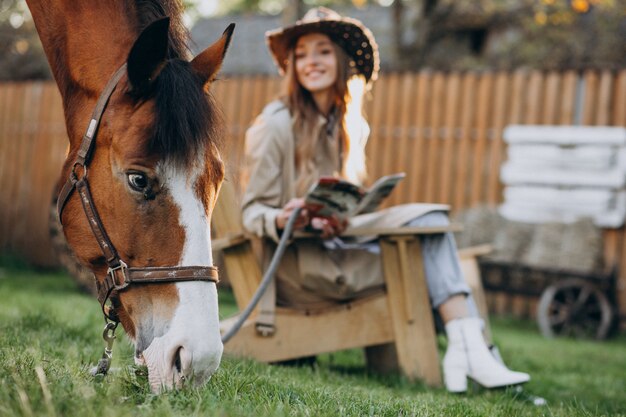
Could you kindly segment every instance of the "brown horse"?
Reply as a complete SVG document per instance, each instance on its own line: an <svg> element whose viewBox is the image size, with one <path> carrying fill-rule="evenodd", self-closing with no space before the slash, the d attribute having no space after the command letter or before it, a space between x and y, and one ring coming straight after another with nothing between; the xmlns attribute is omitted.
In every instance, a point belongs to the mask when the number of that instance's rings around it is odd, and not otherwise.
<svg viewBox="0 0 626 417"><path fill-rule="evenodd" d="M135 361L147 365L152 389L157 392L164 387L177 387L186 379L202 384L218 368L223 348L220 337L215 272L212 268L210 233L210 218L225 171L216 146L220 135L219 113L207 90L220 67L231 37L233 24L227 29L221 39L190 61L187 47L188 35L181 22L181 5L174 0L27 0L62 98L70 146L59 184L61 217L67 241L79 259L94 272L105 314L122 325L135 344Z"/></svg>

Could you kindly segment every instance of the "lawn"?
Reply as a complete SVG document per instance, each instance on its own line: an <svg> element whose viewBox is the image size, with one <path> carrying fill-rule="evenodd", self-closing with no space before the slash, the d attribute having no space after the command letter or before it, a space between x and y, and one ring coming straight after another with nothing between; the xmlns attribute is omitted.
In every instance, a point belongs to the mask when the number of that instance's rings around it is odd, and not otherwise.
<svg viewBox="0 0 626 417"><path fill-rule="evenodd" d="M458 395L408 382L399 376L383 377L366 373L361 351L351 351L322 355L314 367L272 366L225 357L220 369L207 385L200 388L189 388L157 396L150 394L145 371L132 365L132 349L125 337L118 337L114 350L113 372L104 379L95 379L87 372L101 355L103 347L101 336L103 323L97 300L79 291L73 281L65 273L35 271L4 258L0 267L0 416L345 416L583 416L626 415L626 339L625 335L603 342L564 340L546 340L539 335L534 323L502 318L493 320L493 329L502 354L513 368L529 372L533 379L521 392L513 390L486 391L475 387L468 394ZM222 290L221 301L223 314L235 311L231 294ZM545 398L546 404L538 407L532 403L538 397Z"/></svg>

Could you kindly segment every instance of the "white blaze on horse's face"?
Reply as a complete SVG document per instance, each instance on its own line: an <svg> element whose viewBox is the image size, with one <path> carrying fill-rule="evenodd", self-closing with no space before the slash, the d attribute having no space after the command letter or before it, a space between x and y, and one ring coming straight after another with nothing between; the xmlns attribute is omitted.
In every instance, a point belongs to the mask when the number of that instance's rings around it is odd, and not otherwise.
<svg viewBox="0 0 626 417"><path fill-rule="evenodd" d="M179 301L173 316L162 335L154 338L148 347L143 352L143 358L149 370L149 379L153 390L158 391L164 387L179 386L182 381L192 378L195 384L204 383L218 368L223 350L219 326L217 289L213 282L192 282L176 283ZM178 168L166 162L158 165L157 170L179 211L179 224L184 230L185 235L183 251L179 262L179 266L198 265L212 266L210 235L210 224L206 204L197 193L197 181L200 174L205 168L203 163L187 170Z"/></svg>

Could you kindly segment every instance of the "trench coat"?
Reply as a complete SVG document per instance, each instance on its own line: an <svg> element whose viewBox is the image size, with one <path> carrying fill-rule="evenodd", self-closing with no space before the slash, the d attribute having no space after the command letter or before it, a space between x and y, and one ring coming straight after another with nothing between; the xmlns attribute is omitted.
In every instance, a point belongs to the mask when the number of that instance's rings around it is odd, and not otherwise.
<svg viewBox="0 0 626 417"><path fill-rule="evenodd" d="M247 183L242 201L242 213L244 229L263 239L263 259L266 268L280 238L276 225L276 218L286 203L293 198L302 197L296 194L297 171L295 164L296 143L293 132L293 121L288 108L279 100L268 104L246 132L245 147ZM277 304L300 308L324 307L328 304L349 300L377 290L384 286L380 255L369 250L356 248L345 250L328 250L320 239L299 239L291 242L285 253L276 273ZM351 217L348 229L376 227L392 228L401 226L420 216L433 211L448 211L448 205L411 203L396 206L375 212ZM355 143L364 145L370 130L366 122L362 119L360 128L352 130L362 133L360 138L350 138ZM320 116L320 124L326 120ZM319 159L315 163L327 162Z"/></svg>

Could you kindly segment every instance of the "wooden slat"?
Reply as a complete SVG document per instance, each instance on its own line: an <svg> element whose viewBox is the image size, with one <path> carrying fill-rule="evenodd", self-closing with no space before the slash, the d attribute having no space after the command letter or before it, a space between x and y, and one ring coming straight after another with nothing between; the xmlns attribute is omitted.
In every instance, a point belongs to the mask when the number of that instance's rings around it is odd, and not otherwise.
<svg viewBox="0 0 626 417"><path fill-rule="evenodd" d="M472 184L470 202L470 207L474 207L483 201L483 193L484 189L483 180L486 170L485 166L487 141L487 128L489 125L492 112L492 90L493 78L492 74L483 74L480 79L478 93L478 100L477 119L475 133L475 143L473 153L473 165L471 179Z"/></svg>
<svg viewBox="0 0 626 417"><path fill-rule="evenodd" d="M401 111L401 101L402 93L400 89L400 77L398 73L393 73L387 76L387 104L385 107L384 124L382 126L382 133L384 140L384 145L382 148L383 154L377 158L382 159L377 177L383 175L389 174L392 170L392 166L397 165L397 134L396 127L399 120L399 114Z"/></svg>
<svg viewBox="0 0 626 417"><path fill-rule="evenodd" d="M611 110L612 106L613 74L607 70L601 73L599 82L595 121L596 125L608 125L610 122Z"/></svg>
<svg viewBox="0 0 626 417"><path fill-rule="evenodd" d="M10 172L9 162L11 145L9 129L9 123L11 119L11 108L14 104L14 85L8 84L0 85L0 182L0 187L3 191L0 195L0 249L5 250L9 245L11 241L11 237L8 233L7 228L7 223L13 220L9 216L8 211L10 207L10 201L7 190L14 179Z"/></svg>
<svg viewBox="0 0 626 417"><path fill-rule="evenodd" d="M396 150L397 158L395 163L392 162L387 168L387 173L399 171L403 171L407 172L409 167L415 162L409 150L411 141L410 133L411 119L413 113L415 97L415 83L416 79L412 73L404 73L400 79L400 92L399 115L398 126L396 130L398 136L396 140ZM389 205L394 205L410 201L408 199L409 191L415 186L416 178L414 177L405 178L394 191L390 197Z"/></svg>
<svg viewBox="0 0 626 417"><path fill-rule="evenodd" d="M511 85L508 74L501 72L496 75L493 109L492 137L490 141L489 160L487 175L488 177L486 187L486 202L489 206L494 207L501 201L502 189L499 179L499 173L500 167L505 158L503 146L503 131L507 114L508 108L507 98L509 97Z"/></svg>
<svg viewBox="0 0 626 417"><path fill-rule="evenodd" d="M8 215L4 225L3 229L7 235L11 236L12 241L10 246L14 247L16 238L15 234L15 224L18 220L18 216L20 212L20 208L17 202L19 198L22 181L22 176L19 175L25 154L24 149L29 145L23 141L23 136L25 128L25 115L28 110L27 103L28 97L26 93L27 89L25 84L17 84L14 99L14 107L8 110L11 115L9 119L9 134L6 139L10 141L9 152L11 156L7 162L9 175L13 175L14 181L9 183L6 191L9 203L7 211Z"/></svg>
<svg viewBox="0 0 626 417"><path fill-rule="evenodd" d="M427 125L427 156L425 182L425 193L422 201L436 202L435 188L438 182L439 152L440 132L443 116L443 107L445 102L444 89L445 77L440 73L436 73L433 78L433 91L432 89L430 116Z"/></svg>
<svg viewBox="0 0 626 417"><path fill-rule="evenodd" d="M545 86L544 107L543 116L541 122L543 124L555 124L559 110L560 102L557 98L561 79L561 75L555 72L550 72L546 78Z"/></svg>
<svg viewBox="0 0 626 417"><path fill-rule="evenodd" d="M454 180L455 184L454 189L454 200L453 205L457 211L467 207L469 191L469 183L466 176L471 168L471 156L470 152L471 138L471 133L474 117L476 90L475 91L476 81L476 75L472 73L468 73L463 77L462 90L462 104L461 125L459 145L459 158L457 172Z"/></svg>
<svg viewBox="0 0 626 417"><path fill-rule="evenodd" d="M560 111L556 123L559 124L571 124L574 122L574 118L576 94L576 87L578 76L575 71L568 71L562 75L561 97L559 101L560 105Z"/></svg>
<svg viewBox="0 0 626 417"><path fill-rule="evenodd" d="M541 100L543 84L543 75L538 71L533 71L530 75L527 88L527 95L525 103L523 121L527 124L539 124L541 121L541 116L543 109L543 104Z"/></svg>
<svg viewBox="0 0 626 417"><path fill-rule="evenodd" d="M461 93L461 81L459 73L453 73L448 78L446 89L445 107L443 124L444 128L444 132L442 136L443 146L443 154L439 172L441 183L437 194L436 201L447 204L452 203L452 194L453 184L451 179L453 175L456 164L454 160L454 147L456 139L457 130L460 108L460 102L458 99Z"/></svg>
<svg viewBox="0 0 626 417"><path fill-rule="evenodd" d="M427 113L430 103L431 74L425 71L418 74L416 101L413 118L413 145L411 151L413 162L410 170L407 170L407 176L415 178L414 184L411 188L409 196L410 201L423 201L424 178L426 174L426 167L427 162L426 151L426 140L424 134L424 128L426 125Z"/></svg>
<svg viewBox="0 0 626 417"><path fill-rule="evenodd" d="M619 245L616 251L618 255L616 261L619 268L619 273L617 285L617 295L616 295L618 314L622 320L622 328L626 327L626 235L626 227L622 226L619 232L620 236ZM611 124L621 126L626 126L626 70L621 70L616 76L613 89L613 112L611 115Z"/></svg>
<svg viewBox="0 0 626 417"><path fill-rule="evenodd" d="M384 129L388 91L387 84L387 78L380 78L375 85L377 105L373 107L371 118L371 136L369 140L369 144L366 151L367 155L367 161L369 180L373 181L382 175L381 170L382 158L379 157L384 155L384 150L386 138Z"/></svg>
<svg viewBox="0 0 626 417"><path fill-rule="evenodd" d="M594 106L596 102L598 91L599 78L596 71L592 70L587 70L584 74L585 87L584 92L583 112L581 121L583 125L596 125L596 112Z"/></svg>

